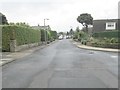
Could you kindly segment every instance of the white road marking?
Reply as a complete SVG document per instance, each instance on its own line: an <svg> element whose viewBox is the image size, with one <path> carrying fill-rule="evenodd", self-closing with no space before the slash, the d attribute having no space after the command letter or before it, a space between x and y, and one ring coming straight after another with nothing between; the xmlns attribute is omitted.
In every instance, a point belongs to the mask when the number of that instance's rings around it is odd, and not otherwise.
<svg viewBox="0 0 120 90"><path fill-rule="evenodd" d="M0 59L2 61L12 60L12 58L2 58L4 59Z"/></svg>
<svg viewBox="0 0 120 90"><path fill-rule="evenodd" d="M118 58L118 56L110 56L113 58Z"/></svg>

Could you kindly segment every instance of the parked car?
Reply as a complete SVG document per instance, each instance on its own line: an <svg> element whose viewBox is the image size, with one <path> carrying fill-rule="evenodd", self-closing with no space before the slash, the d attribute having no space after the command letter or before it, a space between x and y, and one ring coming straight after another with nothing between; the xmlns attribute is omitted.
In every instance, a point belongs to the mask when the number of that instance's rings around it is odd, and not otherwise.
<svg viewBox="0 0 120 90"><path fill-rule="evenodd" d="M62 40L63 38L62 34L61 36L58 37L59 40Z"/></svg>

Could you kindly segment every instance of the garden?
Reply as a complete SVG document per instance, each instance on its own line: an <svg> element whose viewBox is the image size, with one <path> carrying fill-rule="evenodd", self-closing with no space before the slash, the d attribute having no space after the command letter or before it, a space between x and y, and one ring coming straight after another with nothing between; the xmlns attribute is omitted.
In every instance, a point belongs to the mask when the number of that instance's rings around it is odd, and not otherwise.
<svg viewBox="0 0 120 90"><path fill-rule="evenodd" d="M119 47L119 43L120 37L119 39L120 31L116 30L113 31L107 31L96 33L92 33L94 34L90 35L82 31L79 32L78 37L78 41L82 42L80 43L82 44L90 46L98 47L107 48L111 48L118 49Z"/></svg>

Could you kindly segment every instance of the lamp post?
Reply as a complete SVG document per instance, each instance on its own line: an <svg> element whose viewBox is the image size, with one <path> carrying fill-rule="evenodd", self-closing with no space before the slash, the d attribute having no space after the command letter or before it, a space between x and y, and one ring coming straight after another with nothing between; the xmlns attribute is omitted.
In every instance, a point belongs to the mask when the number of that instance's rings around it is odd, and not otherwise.
<svg viewBox="0 0 120 90"><path fill-rule="evenodd" d="M47 36L46 32L45 23L46 20L50 20L47 18L45 19L44 20L44 25L45 35L45 44L47 44L47 38L46 35Z"/></svg>

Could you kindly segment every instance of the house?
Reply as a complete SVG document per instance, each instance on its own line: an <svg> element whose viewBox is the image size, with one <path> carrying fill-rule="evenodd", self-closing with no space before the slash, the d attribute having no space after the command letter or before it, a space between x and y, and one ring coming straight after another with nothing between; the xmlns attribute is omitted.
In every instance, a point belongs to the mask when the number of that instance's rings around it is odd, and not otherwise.
<svg viewBox="0 0 120 90"><path fill-rule="evenodd" d="M101 20L94 20L93 23L93 33L98 32L106 31L113 30L120 30L120 19L103 19Z"/></svg>

